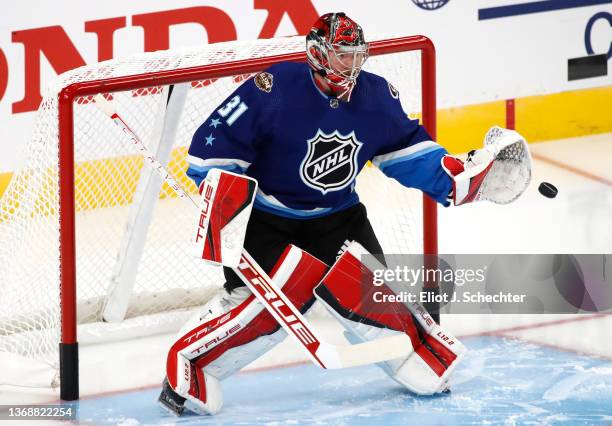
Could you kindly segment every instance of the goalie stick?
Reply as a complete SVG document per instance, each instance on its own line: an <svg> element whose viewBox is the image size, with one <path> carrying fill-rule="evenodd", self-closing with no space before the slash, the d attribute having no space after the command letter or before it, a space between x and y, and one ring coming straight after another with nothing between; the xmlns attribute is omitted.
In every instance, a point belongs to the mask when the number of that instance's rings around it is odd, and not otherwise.
<svg viewBox="0 0 612 426"><path fill-rule="evenodd" d="M398 358L405 358L414 351L408 335L404 334L352 345L337 345L324 341L312 326L245 249L243 248L239 265L233 269L251 291L289 335L293 336L314 363L325 369L344 368L375 363ZM124 132L131 142L142 154L146 161L174 191L178 197L183 198L197 208L199 213L203 210L203 206L188 194L184 189L169 173L119 115L112 104L99 93L94 98L96 105L104 113Z"/></svg>

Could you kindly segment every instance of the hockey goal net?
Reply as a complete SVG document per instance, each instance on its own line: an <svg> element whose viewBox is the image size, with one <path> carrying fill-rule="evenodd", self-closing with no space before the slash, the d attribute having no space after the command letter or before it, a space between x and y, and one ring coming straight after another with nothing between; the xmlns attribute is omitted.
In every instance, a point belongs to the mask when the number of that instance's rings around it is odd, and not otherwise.
<svg viewBox="0 0 612 426"><path fill-rule="evenodd" d="M62 399L78 398L78 379L75 373L77 332L81 343L95 335L99 339L115 339L141 333L156 333L176 330L189 315L189 310L202 305L223 282L221 270L190 256L189 242L194 220L191 210L145 166L141 155L125 141L125 136L92 102L93 94L102 93L114 102L119 113L182 185L195 194L196 188L185 175L187 150L196 127L246 78L278 61L305 61L303 37L212 44L197 49L156 52L79 68L62 75L51 85L44 96L23 167L16 171L0 203L0 358L4 365L48 367L51 373L38 381L42 386L57 385L59 366L58 347L62 346ZM371 220L386 253L436 253L436 206L416 191L409 190L384 177L376 168L367 166L359 176L357 190L368 209ZM391 39L378 38L371 42L371 56L365 69L386 77L399 91L405 111L420 117L435 138L435 70L433 45L423 36ZM21 384L25 374L0 377L0 383Z"/></svg>

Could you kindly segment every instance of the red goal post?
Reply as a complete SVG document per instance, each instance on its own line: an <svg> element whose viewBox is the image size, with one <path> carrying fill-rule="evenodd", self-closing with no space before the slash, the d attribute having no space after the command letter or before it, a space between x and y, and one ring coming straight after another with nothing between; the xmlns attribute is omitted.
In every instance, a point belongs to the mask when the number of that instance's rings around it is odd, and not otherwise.
<svg viewBox="0 0 612 426"><path fill-rule="evenodd" d="M74 102L77 97L91 96L101 92L105 93L181 83L258 72L280 61L306 61L305 52L292 53L220 63L98 80L77 82L63 88L59 94L59 210L60 232L60 288L61 310L60 374L61 386L61 400L73 400L79 398L78 373L77 324L77 289L75 227L74 110ZM436 139L436 69L434 44L425 36L412 36L371 42L369 55L374 56L409 51L421 51L421 86L422 123L432 137ZM423 208L423 249L425 254L437 254L437 212L435 202L424 195Z"/></svg>

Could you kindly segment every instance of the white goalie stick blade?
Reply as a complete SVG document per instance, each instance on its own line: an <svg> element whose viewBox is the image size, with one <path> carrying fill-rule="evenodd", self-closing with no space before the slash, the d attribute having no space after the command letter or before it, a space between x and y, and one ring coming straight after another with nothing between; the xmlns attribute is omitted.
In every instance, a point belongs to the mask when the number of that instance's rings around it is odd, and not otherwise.
<svg viewBox="0 0 612 426"><path fill-rule="evenodd" d="M411 341L408 336L404 334L354 345L334 345L322 340L310 324L250 255L243 248L239 266L233 269L263 305L285 330L288 334L293 336L315 364L328 369L350 367L381 362L387 360L406 357L413 352ZM108 101L99 93L94 98L96 104L125 134L128 139L142 154L145 160L175 192L179 198L187 199L197 209L199 215L206 208L203 204L193 199L154 156L135 133L118 114L111 102Z"/></svg>
<svg viewBox="0 0 612 426"><path fill-rule="evenodd" d="M203 182L200 201L203 207L198 218L193 242L196 256L214 264L235 267L239 264L249 219L254 201L257 188L257 181L246 176L211 168Z"/></svg>

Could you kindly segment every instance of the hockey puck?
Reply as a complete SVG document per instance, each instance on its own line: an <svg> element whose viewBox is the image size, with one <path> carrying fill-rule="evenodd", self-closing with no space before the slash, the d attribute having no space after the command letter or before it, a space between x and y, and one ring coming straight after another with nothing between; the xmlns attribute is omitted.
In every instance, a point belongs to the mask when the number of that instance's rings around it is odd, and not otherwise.
<svg viewBox="0 0 612 426"><path fill-rule="evenodd" d="M557 188L553 185L551 183L545 182L541 182L538 188L538 191L544 196L548 198L554 198L557 196L558 192Z"/></svg>

